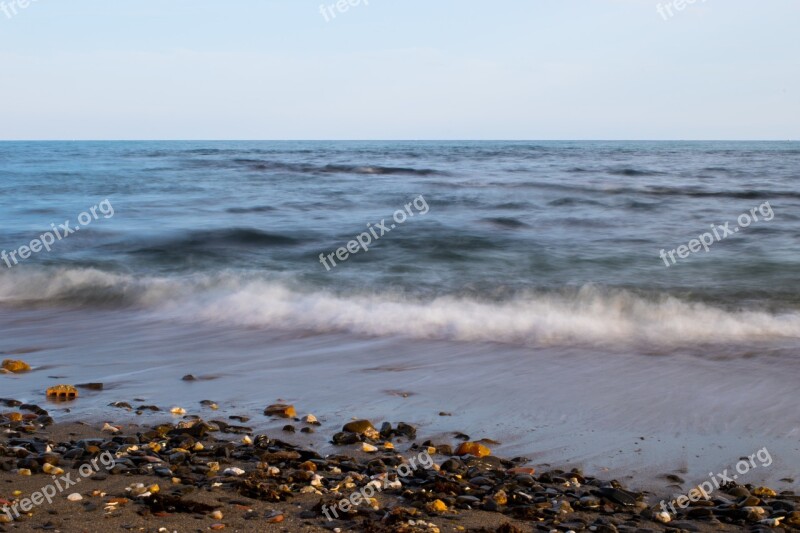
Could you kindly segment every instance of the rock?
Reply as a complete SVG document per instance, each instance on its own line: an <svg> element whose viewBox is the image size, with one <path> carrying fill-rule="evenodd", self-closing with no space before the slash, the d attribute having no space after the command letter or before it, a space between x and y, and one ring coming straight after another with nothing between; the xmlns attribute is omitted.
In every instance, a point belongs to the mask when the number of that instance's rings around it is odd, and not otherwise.
<svg viewBox="0 0 800 533"><path fill-rule="evenodd" d="M485 457L491 455L491 450L487 447L481 444L474 442L464 442L459 445L455 452L457 456L472 455L478 457Z"/></svg>
<svg viewBox="0 0 800 533"><path fill-rule="evenodd" d="M786 523L796 527L800 527L800 512L795 511L788 514L785 518Z"/></svg>
<svg viewBox="0 0 800 533"><path fill-rule="evenodd" d="M759 521L767 517L767 511L765 508L758 506L749 506L741 508L747 515L747 519L754 522Z"/></svg>
<svg viewBox="0 0 800 533"><path fill-rule="evenodd" d="M182 381L196 381L197 379L194 375L190 374L189 374L182 377Z"/></svg>
<svg viewBox="0 0 800 533"><path fill-rule="evenodd" d="M406 437L410 440L414 440L416 437L416 428L406 423L400 422L394 432L397 435L401 435Z"/></svg>
<svg viewBox="0 0 800 533"><path fill-rule="evenodd" d="M752 490L752 494L760 498L774 498L777 496L777 492L767 487L758 487Z"/></svg>
<svg viewBox="0 0 800 533"><path fill-rule="evenodd" d="M13 360L7 359L2 361L2 368L12 373L19 373L31 371L31 367L25 362L21 360Z"/></svg>
<svg viewBox="0 0 800 533"><path fill-rule="evenodd" d="M103 383L85 383L83 384L77 384L76 387L88 390L95 391L101 391L105 388Z"/></svg>
<svg viewBox="0 0 800 533"><path fill-rule="evenodd" d="M47 389L46 393L47 397L54 399L63 400L75 400L78 396L78 390L74 386L70 385L57 385Z"/></svg>
<svg viewBox="0 0 800 533"><path fill-rule="evenodd" d="M441 499L436 499L428 504L426 507L429 511L438 513L442 513L448 511L448 507Z"/></svg>
<svg viewBox="0 0 800 533"><path fill-rule="evenodd" d="M275 514L277 515L269 516L264 520L268 523L278 523L283 522L285 518L283 514Z"/></svg>
<svg viewBox="0 0 800 533"><path fill-rule="evenodd" d="M441 470L447 472L454 473L452 474L462 475L467 472L467 467L460 459L456 458L451 458L444 462L441 466Z"/></svg>
<svg viewBox="0 0 800 533"><path fill-rule="evenodd" d="M264 414L268 416L274 416L284 418L293 418L297 416L296 410L293 405L285 404L273 404L265 408Z"/></svg>
<svg viewBox="0 0 800 533"><path fill-rule="evenodd" d="M316 417L312 414L308 414L303 420L306 424L318 426L321 425L321 424Z"/></svg>
<svg viewBox="0 0 800 533"><path fill-rule="evenodd" d="M628 491L621 489L610 487L603 487L598 490L599 494L611 501L620 505L631 507L635 506L637 502L637 495Z"/></svg>
<svg viewBox="0 0 800 533"><path fill-rule="evenodd" d="M83 500L83 498L81 494L77 493L73 493L67 496L67 500L71 501L72 502L77 502Z"/></svg>
<svg viewBox="0 0 800 533"><path fill-rule="evenodd" d="M176 415L184 415L186 414L186 410L184 408L180 407L174 407L170 409L171 414Z"/></svg>
<svg viewBox="0 0 800 533"><path fill-rule="evenodd" d="M236 467L230 467L232 468L228 468L223 471L223 475L236 476L241 476L245 474L245 472L243 469Z"/></svg>
<svg viewBox="0 0 800 533"><path fill-rule="evenodd" d="M378 451L378 448L368 443L362 443L362 451L368 453L374 453Z"/></svg>
<svg viewBox="0 0 800 533"><path fill-rule="evenodd" d="M224 516L222 512L218 510L215 510L209 515L211 519L218 520L222 520Z"/></svg>
<svg viewBox="0 0 800 533"><path fill-rule="evenodd" d="M343 431L356 434L363 435L371 439L377 439L381 436L379 433L370 421L366 420L360 420L356 421L350 422L343 426Z"/></svg>

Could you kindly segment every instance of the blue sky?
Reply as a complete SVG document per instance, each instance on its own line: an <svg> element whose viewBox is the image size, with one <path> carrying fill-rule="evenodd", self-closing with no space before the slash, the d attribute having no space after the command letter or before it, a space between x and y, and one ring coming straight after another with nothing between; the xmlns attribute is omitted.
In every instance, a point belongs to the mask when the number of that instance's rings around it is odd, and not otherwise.
<svg viewBox="0 0 800 533"><path fill-rule="evenodd" d="M368 0L326 22L319 6L335 4L333 0L34 0L10 18L0 12L0 139L796 139L800 139L800 0L699 0L665 20L656 9L678 0Z"/></svg>

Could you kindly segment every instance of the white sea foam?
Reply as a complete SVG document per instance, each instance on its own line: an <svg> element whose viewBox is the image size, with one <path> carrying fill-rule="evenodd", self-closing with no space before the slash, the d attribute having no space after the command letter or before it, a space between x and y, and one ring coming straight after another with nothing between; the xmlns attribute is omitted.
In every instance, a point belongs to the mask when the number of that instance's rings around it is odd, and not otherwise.
<svg viewBox="0 0 800 533"><path fill-rule="evenodd" d="M427 299L393 293L345 294L296 288L294 283L256 279L239 275L195 276L188 278L142 278L90 269L71 269L55 272L0 276L0 303L15 304L85 305L100 303L142 307L171 318L219 322L259 328L324 332L345 332L368 336L406 336L411 338L540 345L580 343L646 343L658 345L678 345L688 343L733 343L800 338L800 312L775 314L760 310L728 310L701 303L688 302L668 295L650 299L624 290L605 290L588 286L569 294L525 293L503 301L482 300L475 297L443 296Z"/></svg>

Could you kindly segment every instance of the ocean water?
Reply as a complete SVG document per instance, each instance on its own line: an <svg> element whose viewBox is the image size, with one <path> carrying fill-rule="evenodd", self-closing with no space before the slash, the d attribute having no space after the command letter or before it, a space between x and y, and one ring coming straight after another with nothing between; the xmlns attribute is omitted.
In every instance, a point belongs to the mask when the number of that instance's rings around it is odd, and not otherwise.
<svg viewBox="0 0 800 533"><path fill-rule="evenodd" d="M173 142L59 143L0 143L0 247L10 252L51 228L108 198L115 215L99 220L12 267L0 262L0 301L4 306L133 308L174 313L189 320L212 320L263 328L537 345L639 341L661 347L690 342L795 344L800 335L800 193L800 143L485 142ZM659 256L731 220L768 202L773 215L668 267ZM361 234L416 199L426 213L411 205L412 216L359 252L329 270L319 261Z"/></svg>
<svg viewBox="0 0 800 533"><path fill-rule="evenodd" d="M39 399L43 386L53 381L105 381L109 390L83 398L73 413L105 413L107 402L143 397L156 402L191 404L209 396L240 410L258 409L279 397L301 402L322 416L401 414L434 432L465 429L505 438L509 452L534 453L538 459L630 467L631 456L707 468L701 449L727 445L731 461L768 443L784 452L776 462L796 469L800 424L794 400L800 375L800 142L8 142L0 144L0 249L19 259L0 263L0 352L25 356L42 370L27 377L2 377L3 394ZM19 260L20 247L96 206L97 217L43 251ZM730 234L681 260L677 249L707 232L721 234L727 222ZM642 433L660 442L649 451L614 455ZM364 233L372 242L345 260L329 256ZM179 381L186 372L208 376L201 386ZM510 395L526 414L504 408ZM437 411L453 411L444 428ZM659 254L674 251L675 265Z"/></svg>

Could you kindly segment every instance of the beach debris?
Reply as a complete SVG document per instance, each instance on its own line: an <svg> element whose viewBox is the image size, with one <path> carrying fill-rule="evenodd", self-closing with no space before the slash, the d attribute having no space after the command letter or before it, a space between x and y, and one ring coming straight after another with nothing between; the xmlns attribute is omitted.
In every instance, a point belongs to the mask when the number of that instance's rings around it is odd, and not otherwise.
<svg viewBox="0 0 800 533"><path fill-rule="evenodd" d="M19 373L31 371L31 366L24 361L20 360L15 360L7 359L2 361L1 367L9 372L14 373Z"/></svg>
<svg viewBox="0 0 800 533"><path fill-rule="evenodd" d="M268 416L274 416L284 418L295 418L297 415L296 411L293 405L287 404L277 403L279 404L272 404L265 408L264 414Z"/></svg>
<svg viewBox="0 0 800 533"><path fill-rule="evenodd" d="M77 398L79 394L77 389L71 385L65 385L57 385L47 388L46 394L48 398L60 400L73 400Z"/></svg>

